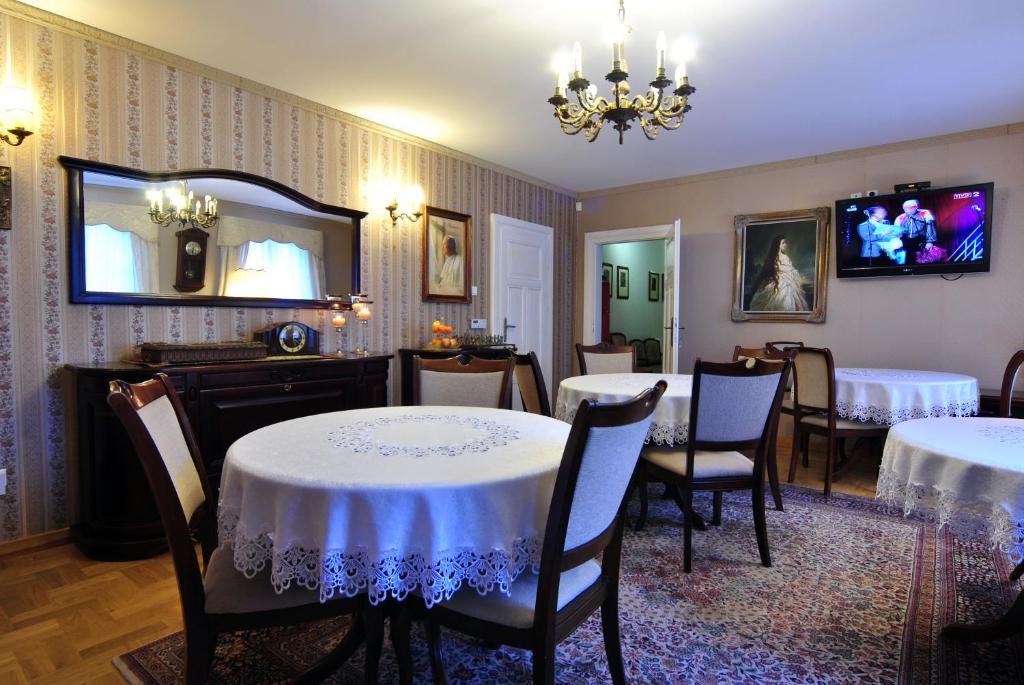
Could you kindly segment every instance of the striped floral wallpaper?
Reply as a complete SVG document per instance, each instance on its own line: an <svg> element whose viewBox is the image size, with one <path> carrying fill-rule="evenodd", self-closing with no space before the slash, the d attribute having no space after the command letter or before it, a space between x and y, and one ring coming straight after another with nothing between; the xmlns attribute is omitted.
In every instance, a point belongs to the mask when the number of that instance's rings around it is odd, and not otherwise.
<svg viewBox="0 0 1024 685"><path fill-rule="evenodd" d="M321 311L238 308L70 305L67 298L65 175L55 158L64 154L152 170L203 167L234 168L270 177L326 202L370 211L363 230L363 283L376 302L371 332L372 347L387 351L423 342L429 321L441 317L464 329L471 318L488 316L488 225L493 212L555 227L555 381L570 372L572 243L575 227L573 196L440 146L413 139L368 122L9 1L0 1L0 60L10 53L15 81L30 83L38 107L38 131L20 147L0 146L0 163L13 167L13 231L0 231L0 330L5 344L0 351L0 466L7 468L8 494L0 499L0 539L12 539L65 526L73 515L68 505L65 422L60 369L64 363L117 360L142 341L242 340L262 324L293 317L321 328L327 347L336 340ZM423 185L430 204L473 215L474 280L481 289L471 305L424 304L419 300L421 222L393 227L383 211L369 204L370 185L382 178Z"/></svg>

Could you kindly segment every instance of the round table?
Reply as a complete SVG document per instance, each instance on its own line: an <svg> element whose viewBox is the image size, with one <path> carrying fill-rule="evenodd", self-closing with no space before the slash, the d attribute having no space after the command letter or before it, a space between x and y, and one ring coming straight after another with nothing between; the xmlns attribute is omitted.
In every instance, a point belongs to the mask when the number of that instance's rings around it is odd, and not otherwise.
<svg viewBox="0 0 1024 685"><path fill-rule="evenodd" d="M1024 419L946 417L905 421L891 427L886 441L876 492L877 497L909 514L920 509L934 515L940 526L962 527L965 533L978 530L979 523L985 528L993 548L1003 550L1018 565L1024 557ZM988 626L947 626L947 633L960 639L977 640L993 639L1024 630L1024 597L1023 593L1004 617Z"/></svg>
<svg viewBox="0 0 1024 685"><path fill-rule="evenodd" d="M836 409L838 416L852 420L869 421L889 425L916 418L976 415L980 399L977 379L967 375L932 371L861 368L835 368L836 392Z"/></svg>
<svg viewBox="0 0 1024 685"><path fill-rule="evenodd" d="M617 373L585 375L567 378L560 383L557 395L555 417L568 423L572 422L581 402L588 399L603 402L621 402L631 399L642 391L655 385L658 380L666 380L668 387L656 408L646 441L661 445L685 444L688 437L688 427L692 381L692 375L648 373Z"/></svg>
<svg viewBox="0 0 1024 685"><path fill-rule="evenodd" d="M272 585L281 593L293 583L309 589L319 588L321 601L366 592L374 605L390 596L400 601L416 590L430 606L451 596L464 582L483 594L497 587L504 592L525 568L539 568L541 543L557 471L570 427L561 421L533 414L494 409L424 406L352 410L305 417L264 427L236 441L228 450L222 475L218 522L221 545L231 545L235 567L250 579L269 564Z"/></svg>

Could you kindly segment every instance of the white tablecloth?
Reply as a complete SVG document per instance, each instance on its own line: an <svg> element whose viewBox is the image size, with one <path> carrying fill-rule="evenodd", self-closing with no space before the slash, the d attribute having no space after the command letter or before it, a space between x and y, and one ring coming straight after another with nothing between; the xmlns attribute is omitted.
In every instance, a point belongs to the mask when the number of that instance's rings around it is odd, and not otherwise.
<svg viewBox="0 0 1024 685"><path fill-rule="evenodd" d="M561 382L557 395L555 417L568 423L573 421L581 401L589 399L605 402L620 402L628 400L663 379L669 384L656 409L646 442L662 445L686 444L688 436L688 427L692 381L692 375L648 373L623 373L618 374L598 374L570 377Z"/></svg>
<svg viewBox="0 0 1024 685"><path fill-rule="evenodd" d="M930 371L860 368L836 368L836 409L839 416L852 420L873 421L889 425L916 418L952 416L971 416L977 413L979 400L978 384L975 378L960 374Z"/></svg>
<svg viewBox="0 0 1024 685"><path fill-rule="evenodd" d="M525 568L537 568L550 499L569 428L564 422L524 412L460 407L396 407L329 413L292 420L260 429L236 441L228 451L223 471L218 518L220 543L232 545L235 567L250 578L270 564L272 584L279 593L294 583L310 589L319 588L322 602L337 594L350 597L367 591L374 604L389 595L401 600L414 589L423 594L429 604L449 598L464 582L484 593L498 586L503 592Z"/></svg>
<svg viewBox="0 0 1024 685"><path fill-rule="evenodd" d="M919 510L935 513L939 525L965 525L976 531L979 520L983 522L994 546L1007 552L1013 562L1019 562L1024 554L1024 419L946 418L910 420L891 427L886 441L875 495L892 505L902 507L906 514Z"/></svg>

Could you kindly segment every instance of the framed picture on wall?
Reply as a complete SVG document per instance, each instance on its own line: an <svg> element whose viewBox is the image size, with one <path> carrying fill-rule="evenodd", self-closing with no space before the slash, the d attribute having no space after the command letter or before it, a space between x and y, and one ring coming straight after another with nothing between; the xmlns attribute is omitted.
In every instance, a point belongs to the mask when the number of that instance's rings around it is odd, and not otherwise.
<svg viewBox="0 0 1024 685"><path fill-rule="evenodd" d="M609 263L602 263L602 282L606 282L610 285L612 284L613 274L613 265Z"/></svg>
<svg viewBox="0 0 1024 685"><path fill-rule="evenodd" d="M629 271L628 267L620 266L616 266L616 297L619 299L629 299Z"/></svg>
<svg viewBox="0 0 1024 685"><path fill-rule="evenodd" d="M660 273L652 272L648 272L648 300L651 302L655 302L660 301L662 289L662 277Z"/></svg>
<svg viewBox="0 0 1024 685"><path fill-rule="evenodd" d="M471 299L470 285L472 260L471 245L471 216L428 206L425 211L422 265L422 301L434 302L470 303Z"/></svg>
<svg viewBox="0 0 1024 685"><path fill-rule="evenodd" d="M830 211L827 207L774 213L742 215L735 216L735 251L734 302L732 312L732 321L796 321L821 323L825 321Z"/></svg>

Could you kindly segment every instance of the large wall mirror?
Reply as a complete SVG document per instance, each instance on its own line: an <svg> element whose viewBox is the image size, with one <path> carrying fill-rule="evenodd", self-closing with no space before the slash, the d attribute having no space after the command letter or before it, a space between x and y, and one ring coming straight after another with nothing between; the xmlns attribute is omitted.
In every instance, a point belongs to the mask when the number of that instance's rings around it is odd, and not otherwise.
<svg viewBox="0 0 1024 685"><path fill-rule="evenodd" d="M360 293L360 221L367 213L318 202L272 180L241 172L216 169L151 172L67 157L59 158L68 175L70 270L70 300L77 303L165 304L274 307L327 307L326 297Z"/></svg>

